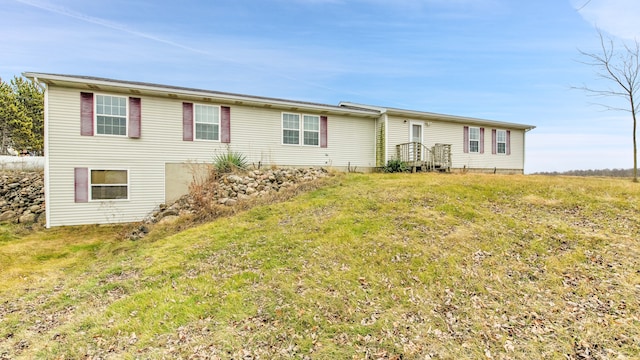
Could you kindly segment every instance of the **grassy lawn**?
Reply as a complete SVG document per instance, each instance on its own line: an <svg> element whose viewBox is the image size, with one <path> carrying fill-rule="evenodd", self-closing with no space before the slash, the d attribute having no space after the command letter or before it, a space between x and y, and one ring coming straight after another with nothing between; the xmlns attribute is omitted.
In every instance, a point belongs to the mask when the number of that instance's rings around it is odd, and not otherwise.
<svg viewBox="0 0 640 360"><path fill-rule="evenodd" d="M174 235L158 227L140 241L122 240L127 226L94 226L59 228L27 234L6 226L0 228L0 358L69 358L352 359L533 359L597 359L640 358L640 186L627 180L613 179L525 176L417 174L351 174L339 176L332 184L281 203L259 206Z"/></svg>

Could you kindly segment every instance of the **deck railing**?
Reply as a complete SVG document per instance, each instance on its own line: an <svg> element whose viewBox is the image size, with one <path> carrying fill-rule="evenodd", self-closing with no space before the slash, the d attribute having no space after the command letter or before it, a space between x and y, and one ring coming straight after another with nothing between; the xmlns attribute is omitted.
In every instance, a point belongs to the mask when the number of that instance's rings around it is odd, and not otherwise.
<svg viewBox="0 0 640 360"><path fill-rule="evenodd" d="M431 149L431 154L433 159L432 168L440 170L450 172L452 164L451 153L451 144L444 144L436 143Z"/></svg>
<svg viewBox="0 0 640 360"><path fill-rule="evenodd" d="M437 169L445 171L450 171L451 165L451 145L447 144L436 144L430 148L419 142L409 142L396 145L396 158L405 163L414 171L418 168L425 170L432 170Z"/></svg>
<svg viewBox="0 0 640 360"><path fill-rule="evenodd" d="M431 168L430 166L432 159L431 150L423 144L419 142L410 142L396 145L396 155L397 159L405 163L415 171L415 167L424 167Z"/></svg>

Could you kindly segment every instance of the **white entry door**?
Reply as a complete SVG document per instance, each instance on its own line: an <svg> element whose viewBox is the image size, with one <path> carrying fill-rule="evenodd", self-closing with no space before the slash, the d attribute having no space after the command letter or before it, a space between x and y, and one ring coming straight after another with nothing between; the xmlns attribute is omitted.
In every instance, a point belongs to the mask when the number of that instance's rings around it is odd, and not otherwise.
<svg viewBox="0 0 640 360"><path fill-rule="evenodd" d="M418 161L423 160L422 148L423 138L423 123L413 123L413 121L410 125L410 140L411 144L410 155L412 161Z"/></svg>
<svg viewBox="0 0 640 360"><path fill-rule="evenodd" d="M422 137L423 139L422 132L422 124L415 123L411 123L411 142L415 142L422 143Z"/></svg>

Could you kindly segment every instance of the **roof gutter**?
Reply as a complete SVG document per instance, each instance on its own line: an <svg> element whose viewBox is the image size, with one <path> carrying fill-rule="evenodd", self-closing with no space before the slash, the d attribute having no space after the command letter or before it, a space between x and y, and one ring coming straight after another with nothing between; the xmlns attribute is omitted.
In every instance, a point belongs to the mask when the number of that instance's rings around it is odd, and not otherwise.
<svg viewBox="0 0 640 360"><path fill-rule="evenodd" d="M253 96L212 91L179 87L167 86L156 84L132 82L98 78L87 78L72 76L24 72L23 76L48 80L52 83L61 82L87 86L90 91L92 86L97 87L111 87L131 90L146 91L151 93L162 94L174 98L178 96L203 98L207 99L239 104L253 104L271 107L276 107L295 110L296 109L307 109L322 112L347 115L370 117L377 117L379 113L369 109L352 109L331 105L292 101L282 99Z"/></svg>

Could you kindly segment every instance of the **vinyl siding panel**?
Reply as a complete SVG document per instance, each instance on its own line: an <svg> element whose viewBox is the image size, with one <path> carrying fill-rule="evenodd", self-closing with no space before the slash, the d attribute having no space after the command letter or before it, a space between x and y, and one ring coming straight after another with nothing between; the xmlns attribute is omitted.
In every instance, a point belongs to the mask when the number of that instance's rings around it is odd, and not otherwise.
<svg viewBox="0 0 640 360"><path fill-rule="evenodd" d="M165 163L211 162L216 155L231 150L238 151L245 155L250 164L268 166L301 166L352 167L368 168L375 166L375 119L368 119L328 115L328 148L287 145L282 145L281 111L256 107L236 105L230 105L231 118L230 123L231 140L230 144L208 141L183 141L183 100L146 96L141 96L141 137L137 139L117 136L81 136L81 111L80 90L50 86L48 90L48 116L47 129L49 141L47 152L49 194L48 213L50 226L140 221L158 205L165 201ZM91 169L118 169L129 170L129 200L74 202L74 168L86 168Z"/></svg>
<svg viewBox="0 0 640 360"><path fill-rule="evenodd" d="M405 122L406 118L400 118L388 116L387 125L388 123L388 129L386 131L388 143L386 144L388 160L396 158L396 145L409 142L409 121Z"/></svg>
<svg viewBox="0 0 640 360"><path fill-rule="evenodd" d="M452 168L483 169L523 170L524 160L524 130L519 130L500 128L504 130L510 130L511 142L511 155L497 154L491 154L491 131L494 127L437 121L424 121L424 143L428 148L437 143L452 144ZM389 157L394 158L396 153L395 147L397 144L409 142L409 126L411 121L418 122L422 121L395 117L389 117L389 142L387 146ZM464 153L463 127L465 126L484 127L485 131L484 142L484 153Z"/></svg>

